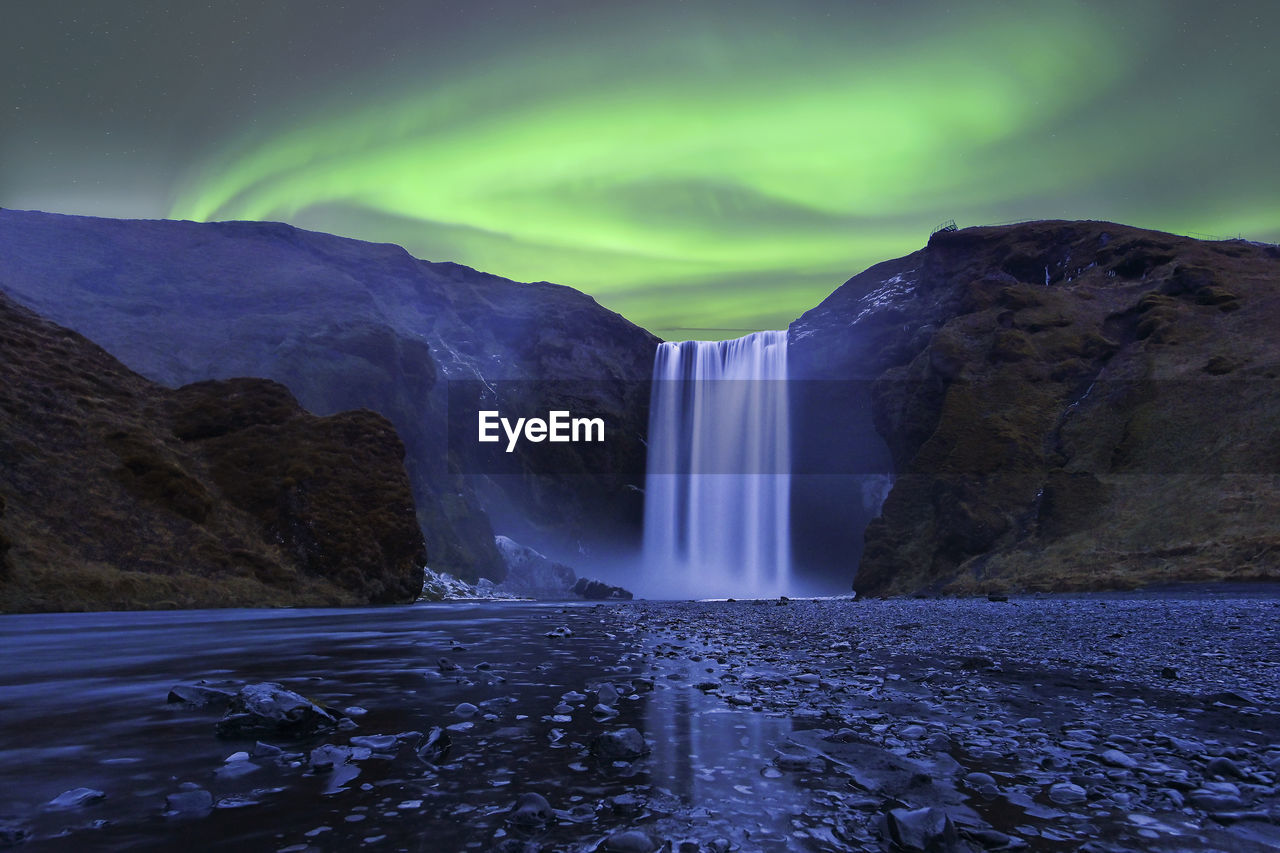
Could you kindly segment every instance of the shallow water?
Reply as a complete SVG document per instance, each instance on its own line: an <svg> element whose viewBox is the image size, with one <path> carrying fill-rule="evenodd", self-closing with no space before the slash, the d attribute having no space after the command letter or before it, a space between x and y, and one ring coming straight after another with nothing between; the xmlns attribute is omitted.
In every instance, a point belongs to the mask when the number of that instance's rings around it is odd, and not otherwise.
<svg viewBox="0 0 1280 853"><path fill-rule="evenodd" d="M665 673L651 689L643 677L648 640L639 632L616 633L608 606L468 603L370 609L24 615L0 617L0 817L29 835L23 850L262 849L488 850L519 836L559 849L594 849L611 831L644 826L666 837L837 850L823 839L819 800L830 795L823 774L782 774L771 761L794 725L789 719L729 707ZM367 708L356 731L332 732L302 741L262 738L299 754L323 743L346 744L350 735L388 734L472 722L470 730L451 732L453 747L438 765L425 764L407 748L394 757L372 757L329 772L263 761L224 763L235 752L253 749L253 740L222 740L214 734L219 713L166 702L170 686L195 680L276 681L327 706ZM601 731L631 725L644 732L651 754L630 762L609 762L591 755L590 743ZM557 813L548 826L521 834L508 818L518 794L542 793ZM165 816L165 799L190 782L212 793L218 807L202 817ZM617 718L601 722L592 715L593 700L570 698L571 710L555 709L569 691L586 694L607 681L621 688ZM46 806L64 791L81 787L102 790L107 798L69 811ZM462 701L479 705L482 714L464 721L452 711ZM570 637L545 636L560 626L572 630ZM461 669L442 673L441 656Z"/></svg>
<svg viewBox="0 0 1280 853"><path fill-rule="evenodd" d="M25 836L22 850L223 850L590 851L613 848L614 833L638 828L673 851L883 851L888 821L901 814L945 814L956 849L1121 850L1280 850L1280 599L1271 588L1250 594L1018 598L1004 604L981 600L636 602L603 604L463 603L375 609L79 614L0 617L0 846ZM276 681L358 721L359 728L297 740L263 737L297 757L226 761L255 742L216 737L217 712L165 701L172 685L200 680L237 683ZM311 767L309 751L324 744L347 746L352 737L428 731L451 726L452 749L423 761L411 747L360 757L331 770ZM627 726L643 731L648 753L628 762L601 759L590 749L597 735ZM166 800L186 784L211 792L216 807L190 818L166 814ZM511 819L518 797L543 795L553 810L544 823L523 827ZM77 787L101 790L106 799L75 808L50 809L49 801ZM593 692L607 683L617 690L616 717L597 717ZM463 701L480 707L470 718L455 711Z"/></svg>

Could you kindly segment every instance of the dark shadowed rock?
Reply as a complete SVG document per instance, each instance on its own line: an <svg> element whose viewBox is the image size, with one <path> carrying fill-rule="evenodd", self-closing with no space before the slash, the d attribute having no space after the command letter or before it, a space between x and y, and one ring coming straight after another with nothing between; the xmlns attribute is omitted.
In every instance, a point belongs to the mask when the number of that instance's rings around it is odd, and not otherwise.
<svg viewBox="0 0 1280 853"><path fill-rule="evenodd" d="M208 814L213 809L213 798L209 791L197 788L167 795L165 801L165 812L171 816L196 817Z"/></svg>
<svg viewBox="0 0 1280 853"><path fill-rule="evenodd" d="M627 727L606 732L598 736L592 744L592 749L595 754L607 760L631 760L646 754L650 752L642 734L636 729L632 727Z"/></svg>
<svg viewBox="0 0 1280 853"><path fill-rule="evenodd" d="M0 495L6 504L2 522L11 542L6 571L0 574L0 610L44 610L343 604L413 601L425 556L399 440L386 419L366 411L319 418L304 411L281 385L263 380L239 379L167 390L135 374L87 339L37 316L0 294Z"/></svg>
<svg viewBox="0 0 1280 853"><path fill-rule="evenodd" d="M939 808L925 807L913 810L902 808L889 810L883 817L883 837L893 845L893 849L915 853L945 853L962 849L957 831L947 814Z"/></svg>
<svg viewBox="0 0 1280 853"><path fill-rule="evenodd" d="M238 376L261 376L283 383L308 410L322 415L364 407L388 417L404 441L410 479L433 567L473 582L481 575L501 581L502 562L493 541L495 526L549 554L638 536L648 390L639 382L649 378L656 338L576 290L545 283L517 283L454 264L419 261L398 246L368 243L297 229L281 223L126 221L4 210L0 212L0 288L30 307L90 337L143 375L170 386ZM576 448L549 471L534 476L523 464L529 442L515 452L514 474L493 475L475 470L465 452L446 459L449 388L488 393L501 381L502 408L521 416L545 416L549 397L538 381L574 383L551 392L560 407L605 418L610 430L604 444ZM475 436L474 406L468 421L454 425Z"/></svg>
<svg viewBox="0 0 1280 853"><path fill-rule="evenodd" d="M512 823L526 830L537 829L546 826L554 816L554 812L545 797L535 792L527 792L519 796L509 818Z"/></svg>
<svg viewBox="0 0 1280 853"><path fill-rule="evenodd" d="M630 600L634 597L632 593L620 587L607 584L601 581L585 578L579 578L572 587L571 592L587 600Z"/></svg>

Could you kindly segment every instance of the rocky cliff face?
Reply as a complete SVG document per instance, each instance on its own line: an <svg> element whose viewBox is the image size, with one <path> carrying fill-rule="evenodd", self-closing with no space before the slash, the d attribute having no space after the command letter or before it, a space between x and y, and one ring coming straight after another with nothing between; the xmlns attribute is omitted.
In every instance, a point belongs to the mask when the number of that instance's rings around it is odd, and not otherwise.
<svg viewBox="0 0 1280 853"><path fill-rule="evenodd" d="M1241 241L1205 242L1106 223L1044 222L936 233L919 253L869 268L791 326L792 359L801 375L868 382L875 428L888 444L898 476L880 517L871 522L854 586L862 594L1008 589L1055 590L1124 587L1173 581L1280 578L1280 364L1280 248Z"/></svg>
<svg viewBox="0 0 1280 853"><path fill-rule="evenodd" d="M6 553L0 577L0 611L391 603L412 601L418 592L425 554L403 461L403 447L387 419L365 410L318 418L305 412L282 385L264 380L209 381L169 391L137 375L81 335L46 321L0 294L0 540Z"/></svg>
<svg viewBox="0 0 1280 853"><path fill-rule="evenodd" d="M482 574L500 581L503 563L494 545L494 526L546 551L589 549L597 533L624 538L638 533L642 508L636 472L642 471L647 410L644 385L621 381L649 378L656 339L576 290L545 283L520 284L456 265L415 260L398 246L363 243L273 223L126 221L0 210L0 288L27 306L92 338L142 375L169 386L239 376L263 376L285 384L308 410L321 414L365 407L389 417L406 444L406 460L433 567L473 580ZM605 418L611 427L608 446L596 449L590 472L618 472L588 478L559 466L516 465L510 474L474 476L466 454L446 454L449 384L464 381L502 391L501 408L530 407L546 396L531 380L583 381L572 400L579 409Z"/></svg>

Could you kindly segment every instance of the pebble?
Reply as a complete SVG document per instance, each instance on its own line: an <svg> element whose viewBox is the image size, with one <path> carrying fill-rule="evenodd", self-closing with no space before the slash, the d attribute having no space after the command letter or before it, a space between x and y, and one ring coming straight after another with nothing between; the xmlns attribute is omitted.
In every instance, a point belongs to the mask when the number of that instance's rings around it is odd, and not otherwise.
<svg viewBox="0 0 1280 853"><path fill-rule="evenodd" d="M1099 756L1102 762L1113 767L1128 769L1132 769L1138 767L1138 762L1133 758L1120 750L1114 749L1108 749Z"/></svg>
<svg viewBox="0 0 1280 853"><path fill-rule="evenodd" d="M1065 782L1052 785L1049 790L1049 796L1050 800L1060 805L1068 805L1082 802L1087 798L1085 789L1073 783Z"/></svg>

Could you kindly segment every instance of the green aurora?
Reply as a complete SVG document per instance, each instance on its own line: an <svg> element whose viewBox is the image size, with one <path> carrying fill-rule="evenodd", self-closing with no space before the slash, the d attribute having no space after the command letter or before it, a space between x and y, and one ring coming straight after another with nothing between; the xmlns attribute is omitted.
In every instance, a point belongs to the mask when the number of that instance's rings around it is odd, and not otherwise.
<svg viewBox="0 0 1280 853"><path fill-rule="evenodd" d="M333 78L211 138L184 167L164 216L197 220L274 219L363 239L399 243L420 258L455 261L518 280L548 280L577 287L663 337L720 337L784 326L866 265L915 250L943 219L969 225L1037 218L1109 219L1185 233L1280 240L1275 96L1274 9L1220 20L1189 4L1146 2L809 3L729 3L561 6L547 19L493 15L408 59L359 58L337 86Z"/></svg>

